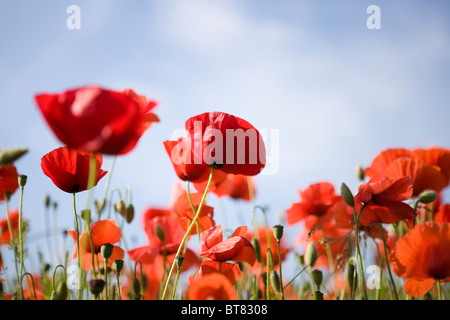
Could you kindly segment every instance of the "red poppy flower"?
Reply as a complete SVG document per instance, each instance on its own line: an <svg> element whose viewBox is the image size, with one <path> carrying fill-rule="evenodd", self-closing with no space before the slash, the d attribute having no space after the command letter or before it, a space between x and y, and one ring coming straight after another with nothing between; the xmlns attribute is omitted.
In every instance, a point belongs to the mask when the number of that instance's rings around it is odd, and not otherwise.
<svg viewBox="0 0 450 320"><path fill-rule="evenodd" d="M148 245L142 246L128 251L128 254L131 260L136 261L140 260L145 268L161 275L162 277L164 260L163 259L163 254L165 253L166 263L172 263L175 258L178 248L184 236L185 232L177 218L171 215L165 215L164 211L162 211L163 215L157 215L150 219L146 220L145 231L148 241ZM187 249L184 258L182 272L187 270L199 263L199 259L192 250ZM164 237L162 242L160 238L160 230L162 230Z"/></svg>
<svg viewBox="0 0 450 320"><path fill-rule="evenodd" d="M413 184L410 177L405 176L397 179L382 179L379 177L372 178L369 182L360 184L358 188L358 192L355 196L355 210L358 215L364 204L366 206L360 216L359 221L363 226L370 226L373 222L390 223L394 223L404 219L414 219L417 214L414 209L403 201L410 199L413 192Z"/></svg>
<svg viewBox="0 0 450 320"><path fill-rule="evenodd" d="M51 178L51 179L56 186L62 190L69 193L74 193L87 190L89 177L90 163L90 159L93 155L89 153L74 150L67 147L60 147L46 154L41 160L41 166L44 174ZM100 168L103 162L102 154L95 154L97 171L96 175L95 186L98 182L107 172Z"/></svg>
<svg viewBox="0 0 450 320"><path fill-rule="evenodd" d="M221 274L217 273L213 273L205 276L200 279L196 280L191 280L189 286L187 293L187 300L205 300L209 299L218 300L237 300L237 294L227 277Z"/></svg>
<svg viewBox="0 0 450 320"><path fill-rule="evenodd" d="M8 192L12 195L18 188L19 187L18 182L18 175L16 167L11 164L9 165L0 166L0 201L4 200L5 198L5 193Z"/></svg>
<svg viewBox="0 0 450 320"><path fill-rule="evenodd" d="M215 194L220 198L226 196L228 196L233 199L241 199L246 201L250 200L250 196L249 183L251 184L253 196L255 196L255 188L253 178L248 176L237 174L228 174L222 171L218 174L214 174L209 191ZM202 192L203 193L206 187L207 181L203 181L194 183L194 186L198 192Z"/></svg>
<svg viewBox="0 0 450 320"><path fill-rule="evenodd" d="M220 262L212 260L204 260L201 265L199 269L194 278L196 280L200 279L210 274L215 273L220 273L226 276L233 285L236 284L238 280L242 273L238 264L234 263Z"/></svg>
<svg viewBox="0 0 450 320"><path fill-rule="evenodd" d="M201 160L196 159L193 151L191 147L190 141L186 138L181 138L177 141L172 141L168 140L163 142L166 151L169 156L175 171L177 175L181 180L186 181L186 180L194 182L195 181L200 181L207 180L209 176L210 170L208 167L202 164Z"/></svg>
<svg viewBox="0 0 450 320"><path fill-rule="evenodd" d="M228 173L248 175L252 176L260 173L266 165L266 152L264 143L259 131L246 121L232 115L221 112L209 112L192 117L186 121L185 127L196 157L202 159L202 163L207 166L216 168Z"/></svg>
<svg viewBox="0 0 450 320"><path fill-rule="evenodd" d="M72 259L79 257L82 270L92 270L92 255L96 256L93 262L97 263L97 257L99 263L103 263L104 259L100 253L102 244L108 243L113 245L121 240L122 234L121 229L117 226L117 222L111 218L106 220L102 220L95 222L90 225L90 229L93 242L93 251L91 244L88 231L79 233L80 254L77 256L77 247L75 243L74 253ZM108 260L108 265L110 265L116 260L122 260L124 256L124 250L117 246L114 246L112 255ZM68 230L68 234L76 241L76 230Z"/></svg>
<svg viewBox="0 0 450 320"><path fill-rule="evenodd" d="M201 235L201 246L202 252L200 255L209 259L220 262L230 261L241 262L248 262L252 267L256 260L256 255L254 247L246 237L247 231L247 227L243 226L236 229L231 236L231 237L223 241L223 232L222 228L219 224L210 230L204 231Z"/></svg>
<svg viewBox="0 0 450 320"><path fill-rule="evenodd" d="M413 195L418 196L423 190L430 189L439 192L449 184L450 178L450 150L446 149L433 147L429 149L418 149L410 150L402 148L394 148L385 150L379 153L373 160L370 166L365 169L365 174L370 177L373 177L380 174L384 174L389 179L399 178L403 176L409 176L413 181L414 186Z"/></svg>
<svg viewBox="0 0 450 320"><path fill-rule="evenodd" d="M8 220L9 219L5 218L1 220L0 221L0 245L9 244L11 240L11 235L9 231L8 224ZM9 215L10 221L13 234L13 237L16 237L18 232L18 223L19 217L18 210L14 210L9 213Z"/></svg>
<svg viewBox="0 0 450 320"><path fill-rule="evenodd" d="M286 212L287 225L292 225L304 220L306 228L311 229L320 224L326 223L330 218L331 207L342 198L335 193L335 190L333 184L326 182L320 182L309 185L305 190L298 191L302 202L293 203L291 207Z"/></svg>
<svg viewBox="0 0 450 320"><path fill-rule="evenodd" d="M148 127L151 122L158 121L157 117L150 112L156 105L156 101L148 101L145 97L138 95L133 91L129 89L119 92L102 88L97 86L87 86L55 94L43 93L34 97L44 118L59 140L69 147L89 152L118 155L127 153L133 149L141 136Z"/></svg>
<svg viewBox="0 0 450 320"><path fill-rule="evenodd" d="M179 221L182 226L184 230L187 230L197 211L199 207L203 194L197 193L192 193L190 194L192 202L192 206L189 200L188 196L186 191L179 196L175 206L174 210L178 217ZM202 232L209 229L215 225L215 221L213 220L214 214L214 208L207 205L203 205L197 221L198 221L200 228L200 232ZM191 234L197 234L197 228L191 228ZM193 204L194 210L192 207Z"/></svg>
<svg viewBox="0 0 450 320"><path fill-rule="evenodd" d="M409 231L401 238L396 243L394 250L391 252L390 259L394 273L400 277L407 279L404 284L404 291L409 295L413 297L419 297L425 295L433 286L437 281L446 282L450 282L450 224L443 222L425 222L416 225L413 229Z"/></svg>
<svg viewBox="0 0 450 320"><path fill-rule="evenodd" d="M450 222L450 204L441 204L434 217L434 221L437 222Z"/></svg>

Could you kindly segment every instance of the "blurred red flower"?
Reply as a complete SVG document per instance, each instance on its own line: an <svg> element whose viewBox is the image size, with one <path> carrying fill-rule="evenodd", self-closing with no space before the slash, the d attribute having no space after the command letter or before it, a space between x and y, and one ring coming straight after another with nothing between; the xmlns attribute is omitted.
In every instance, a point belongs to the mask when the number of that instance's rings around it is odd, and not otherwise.
<svg viewBox="0 0 450 320"><path fill-rule="evenodd" d="M125 154L133 149L142 135L152 122L159 121L157 116L150 112L158 103L137 94L132 89L126 89L122 92L115 91L95 86L86 86L54 94L44 93L36 95L35 99L42 114L50 127L59 140L69 147L83 151L116 155Z"/></svg>
<svg viewBox="0 0 450 320"><path fill-rule="evenodd" d="M402 278L406 278L403 288L407 294L413 297L419 297L425 295L433 286L437 281L446 282L450 282L450 224L445 222L424 222L417 225L411 230L406 233L402 238L398 239L393 250L389 258L392 264L392 268L395 274Z"/></svg>
<svg viewBox="0 0 450 320"><path fill-rule="evenodd" d="M10 243L11 239L11 235L9 231L8 224L8 220L6 216L4 219L0 220L0 245L7 245ZM12 230L13 234L13 237L16 237L18 233L18 223L19 217L18 210L14 210L9 213L9 216Z"/></svg>
<svg viewBox="0 0 450 320"><path fill-rule="evenodd" d="M212 273L198 279L191 279L187 293L187 300L205 300L209 299L218 300L237 300L238 298L237 294L231 283L226 276L218 273Z"/></svg>
<svg viewBox="0 0 450 320"><path fill-rule="evenodd" d="M239 174L228 174L224 172L219 171L214 173L214 174L209 191L215 194L220 198L226 196L228 196L233 199L239 199L249 201L252 193L253 196L255 196L255 187L254 180L252 177ZM206 187L207 181L202 181L198 182L194 182L194 186L198 192L202 192L203 193ZM250 192L249 185L250 184L252 189Z"/></svg>
<svg viewBox="0 0 450 320"><path fill-rule="evenodd" d="M309 185L305 190L298 191L302 202L293 203L290 208L286 212L286 220L288 225L293 225L301 221L305 221L305 225L307 229L311 229L330 220L332 217L331 213L333 206L342 198L336 194L333 184L329 182L320 182Z"/></svg>
<svg viewBox="0 0 450 320"><path fill-rule="evenodd" d="M443 204L439 205L439 208L434 216L434 221L437 222L450 222L450 204Z"/></svg>
<svg viewBox="0 0 450 320"><path fill-rule="evenodd" d="M207 275L214 273L220 273L226 276L233 285L236 284L239 278L243 274L238 264L236 263L220 262L212 260L206 260L202 262L198 271L193 278L196 280L200 279Z"/></svg>
<svg viewBox="0 0 450 320"><path fill-rule="evenodd" d="M69 193L75 193L87 190L89 177L90 163L90 158L95 156L89 153L74 150L66 146L55 149L41 158L41 167L45 175L47 175L59 189ZM102 170L101 166L103 162L103 158L101 154L95 154L97 171L96 174L95 186L98 182L107 172Z"/></svg>
<svg viewBox="0 0 450 320"><path fill-rule="evenodd" d="M371 179L366 183L361 183L358 188L358 192L354 197L355 202L354 209L358 215L363 206L365 206L360 216L359 221L361 225L369 227L373 222L390 223L394 223L406 219L414 219L417 214L414 209L403 201L410 199L413 192L413 184L411 178L406 176L395 179L383 179L380 175Z"/></svg>
<svg viewBox="0 0 450 320"><path fill-rule="evenodd" d="M11 196L18 188L19 187L18 182L18 173L16 168L14 165L10 164L11 165L0 165L0 201L5 200L5 192L9 192Z"/></svg>
<svg viewBox="0 0 450 320"><path fill-rule="evenodd" d="M100 253L102 245L108 243L113 245L121 240L122 236L121 229L117 226L117 222L113 219L107 219L94 222L90 225L90 229L93 243L93 251L91 244L88 231L79 233L80 253L81 254L77 255L77 248L75 244L72 260L78 257L80 260L81 268L84 270L88 270L92 269L92 254L97 257L94 259L95 265L97 262L101 264L105 261ZM115 260L122 260L124 256L124 250L117 246L114 246L112 254L108 261L108 265L112 265ZM76 230L68 230L68 233L76 243Z"/></svg>
<svg viewBox="0 0 450 320"><path fill-rule="evenodd" d="M199 207L203 194L197 193L192 193L190 194L192 202L192 206L188 198L187 192L182 192L179 196L175 204L174 210L178 218L180 223L185 231L187 230L197 211ZM214 215L214 208L207 205L203 205L197 221L199 222L200 232L207 230L214 226L215 226ZM191 234L197 234L197 228L195 227L191 229Z"/></svg>
<svg viewBox="0 0 450 320"><path fill-rule="evenodd" d="M405 176L409 176L413 182L413 195L418 196L423 190L430 189L439 192L449 184L450 178L450 149L434 148L424 149L420 148L412 150L401 148L394 148L385 150L379 153L373 160L370 166L363 170L367 176L372 177L380 174L384 174L386 178L391 179L399 178Z"/></svg>

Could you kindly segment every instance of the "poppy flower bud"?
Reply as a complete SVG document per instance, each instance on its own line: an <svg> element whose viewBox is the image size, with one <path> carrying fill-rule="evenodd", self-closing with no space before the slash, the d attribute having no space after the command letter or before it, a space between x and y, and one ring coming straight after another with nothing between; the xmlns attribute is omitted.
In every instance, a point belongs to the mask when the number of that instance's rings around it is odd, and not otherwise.
<svg viewBox="0 0 450 320"><path fill-rule="evenodd" d="M267 266L268 270L269 270L273 269L273 257L272 252L270 248L268 248L267 251Z"/></svg>
<svg viewBox="0 0 450 320"><path fill-rule="evenodd" d="M278 294L280 291L280 279L278 273L277 274L276 270L272 270L270 276L270 283L274 291Z"/></svg>
<svg viewBox="0 0 450 320"><path fill-rule="evenodd" d="M312 276L313 280L317 287L318 288L320 288L321 285L323 280L323 275L322 271L316 269L312 271Z"/></svg>
<svg viewBox="0 0 450 320"><path fill-rule="evenodd" d="M131 223L134 218L135 213L134 208L134 206L130 203L126 208L126 219L127 223Z"/></svg>
<svg viewBox="0 0 450 320"><path fill-rule="evenodd" d="M108 260L111 256L112 255L114 246L113 245L109 243L106 243L101 246L101 251L102 257L106 260Z"/></svg>
<svg viewBox="0 0 450 320"><path fill-rule="evenodd" d="M352 193L348 187L345 183L342 183L341 186L341 195L345 203L351 207L354 207L354 199Z"/></svg>
<svg viewBox="0 0 450 320"><path fill-rule="evenodd" d="M104 199L100 200L94 202L96 207L96 209L98 213L102 213L106 205L106 200Z"/></svg>
<svg viewBox="0 0 450 320"><path fill-rule="evenodd" d="M316 291L316 299L314 300L324 300L324 296L322 292L318 291Z"/></svg>
<svg viewBox="0 0 450 320"><path fill-rule="evenodd" d="M103 290L105 285L105 283L103 279L93 279L89 281L89 287L90 291L94 296L98 296Z"/></svg>
<svg viewBox="0 0 450 320"><path fill-rule="evenodd" d="M9 191L5 191L4 194L4 199L7 201L9 201L11 196L11 192Z"/></svg>
<svg viewBox="0 0 450 320"><path fill-rule="evenodd" d="M254 238L251 241L252 244L255 250L256 259L260 264L261 262L261 250L260 245L258 239Z"/></svg>
<svg viewBox="0 0 450 320"><path fill-rule="evenodd" d="M283 235L283 226L281 225L275 225L273 228L273 232L274 236L277 241L280 241Z"/></svg>
<svg viewBox="0 0 450 320"><path fill-rule="evenodd" d="M0 152L0 165L6 165L11 164L16 160L20 158L23 155L28 152L28 148L12 148L1 151Z"/></svg>
<svg viewBox="0 0 450 320"><path fill-rule="evenodd" d="M267 281L267 272L263 272L261 275L262 281L264 285L264 287L266 287Z"/></svg>
<svg viewBox="0 0 450 320"><path fill-rule="evenodd" d="M176 256L176 263L178 270L180 270L183 262L184 261L184 257L182 256Z"/></svg>
<svg viewBox="0 0 450 320"><path fill-rule="evenodd" d="M365 179L365 175L364 170L361 165L357 165L355 169L355 172L358 179L362 181Z"/></svg>
<svg viewBox="0 0 450 320"><path fill-rule="evenodd" d="M125 202L121 199L115 204L115 209L122 217L126 217L126 206Z"/></svg>
<svg viewBox="0 0 450 320"><path fill-rule="evenodd" d="M349 264L347 272L347 280L349 284L350 290L356 290L358 281L358 277L357 273L355 269L355 265L352 263L350 264Z"/></svg>
<svg viewBox="0 0 450 320"><path fill-rule="evenodd" d="M419 194L419 198L418 201L424 204L427 204L432 202L436 200L437 198L437 194L435 191L431 190L425 190Z"/></svg>
<svg viewBox="0 0 450 320"><path fill-rule="evenodd" d="M122 270L124 265L124 261L122 260L115 260L113 264L114 268L114 269L118 275L119 274Z"/></svg>
<svg viewBox="0 0 450 320"><path fill-rule="evenodd" d="M27 176L25 175L19 175L18 178L18 182L20 187L24 187L26 184L27 180Z"/></svg>
<svg viewBox="0 0 450 320"><path fill-rule="evenodd" d="M91 210L87 209L85 209L81 211L81 215L80 213L82 219L88 224L90 223L91 217Z"/></svg>
<svg viewBox="0 0 450 320"><path fill-rule="evenodd" d="M314 242L310 242L307 246L305 251L304 260L306 265L310 267L313 267L318 257L317 249Z"/></svg>
<svg viewBox="0 0 450 320"><path fill-rule="evenodd" d="M164 242L165 238L165 232L163 227L159 224L157 224L155 228L155 233L158 238L161 242Z"/></svg>
<svg viewBox="0 0 450 320"><path fill-rule="evenodd" d="M58 283L56 290L52 291L51 296L51 300L67 300L68 294L68 288L66 282L62 281L63 282Z"/></svg>
<svg viewBox="0 0 450 320"><path fill-rule="evenodd" d="M304 264L304 256L302 255L296 255L297 261L302 267Z"/></svg>
<svg viewBox="0 0 450 320"><path fill-rule="evenodd" d="M51 203L51 201L49 195L46 195L44 199L44 202L45 208L49 208L49 207Z"/></svg>
<svg viewBox="0 0 450 320"><path fill-rule="evenodd" d="M141 286L140 281L136 278L134 278L132 286L136 301L137 300L139 300L141 295L140 293L141 291Z"/></svg>

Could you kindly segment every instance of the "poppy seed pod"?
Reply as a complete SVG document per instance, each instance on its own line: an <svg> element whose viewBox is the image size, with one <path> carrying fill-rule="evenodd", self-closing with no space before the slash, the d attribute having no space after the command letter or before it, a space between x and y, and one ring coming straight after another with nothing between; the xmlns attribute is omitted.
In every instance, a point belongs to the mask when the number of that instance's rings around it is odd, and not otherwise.
<svg viewBox="0 0 450 320"><path fill-rule="evenodd" d="M103 290L105 285L105 281L102 279L93 279L89 281L89 287L90 291L94 296L98 296Z"/></svg>
<svg viewBox="0 0 450 320"><path fill-rule="evenodd" d="M113 264L114 268L118 275L122 270L124 265L124 261L122 260L115 260Z"/></svg>
<svg viewBox="0 0 450 320"><path fill-rule="evenodd" d="M28 152L28 148L11 148L4 150L0 151L0 165L6 165L11 164L16 160L18 159L26 153Z"/></svg>
<svg viewBox="0 0 450 320"><path fill-rule="evenodd" d="M277 241L280 241L283 235L283 228L285 228L281 225L275 225L273 228L273 232L274 236Z"/></svg>
<svg viewBox="0 0 450 320"><path fill-rule="evenodd" d="M109 243L106 243L101 246L101 251L102 257L106 260L108 260L111 256L112 255L114 246L113 245Z"/></svg>
<svg viewBox="0 0 450 320"><path fill-rule="evenodd" d="M431 190L425 190L419 194L419 198L418 201L424 204L427 204L432 202L436 200L437 198L437 194L435 191Z"/></svg>
<svg viewBox="0 0 450 320"><path fill-rule="evenodd" d="M25 175L19 175L18 178L18 182L20 187L24 187L26 184L27 180L27 176Z"/></svg>
<svg viewBox="0 0 450 320"><path fill-rule="evenodd" d="M178 270L180 270L184 260L184 257L182 256L176 256L176 263Z"/></svg>
<svg viewBox="0 0 450 320"><path fill-rule="evenodd" d="M352 193L348 187L345 183L342 183L341 186L341 195L346 204L350 206L350 207L354 207L354 198Z"/></svg>
<svg viewBox="0 0 450 320"><path fill-rule="evenodd" d="M317 249L314 242L310 242L307 246L305 251L304 260L305 264L310 267L313 267L318 257L318 254Z"/></svg>

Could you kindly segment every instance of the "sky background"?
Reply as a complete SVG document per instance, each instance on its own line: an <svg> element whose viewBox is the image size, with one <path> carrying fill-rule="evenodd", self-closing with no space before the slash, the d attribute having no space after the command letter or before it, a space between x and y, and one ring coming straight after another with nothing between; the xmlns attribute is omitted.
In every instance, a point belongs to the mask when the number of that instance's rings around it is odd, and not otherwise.
<svg viewBox="0 0 450 320"><path fill-rule="evenodd" d="M130 248L147 244L140 222L141 213L148 207L166 207L169 203L173 185L177 178L162 143L182 128L188 118L209 111L223 111L245 119L261 130L279 130L278 169L274 174L262 174L256 177L256 204L268 207L268 218L271 224L278 223L292 203L299 200L298 190L318 181L331 181L338 191L343 181L355 192L359 183L355 173L355 165L367 166L380 151L393 147L411 148L437 146L450 147L449 105L450 43L450 1L302 1L294 0L272 1L265 0L77 1L0 1L0 149L16 146L29 148L29 153L16 163L19 172L28 176L24 199L24 217L30 220L29 247L36 245L46 254L44 198L46 194L58 202L57 223L59 229L74 228L71 195L58 190L40 168L40 157L61 145L45 123L33 99L34 95L43 92L56 92L91 84L118 90L130 88L159 102L155 112L162 120L147 131L131 153L118 157L111 182L111 188L119 188L123 194L130 185L137 218L124 229ZM238 203L240 214L229 198L219 203L211 196L217 223L226 223L233 229L238 226L237 213L250 224L249 204ZM367 6L377 4L381 10L381 30L371 30L366 27ZM81 10L81 30L69 30L66 25L68 5L77 4ZM94 191L94 199L103 195L105 177ZM11 208L18 207L19 198L16 192L11 201ZM108 170L112 158L105 155L103 169ZM83 209L85 194L79 194L78 208ZM295 237L296 228L285 230L289 237ZM30 249L30 259L36 260L37 252ZM72 251L73 241L69 239L65 242ZM37 265L29 260L29 269ZM443 199L450 200L448 190ZM5 210L2 203L1 217Z"/></svg>

